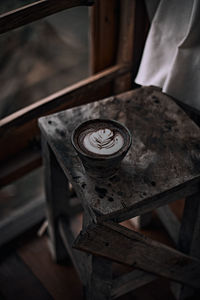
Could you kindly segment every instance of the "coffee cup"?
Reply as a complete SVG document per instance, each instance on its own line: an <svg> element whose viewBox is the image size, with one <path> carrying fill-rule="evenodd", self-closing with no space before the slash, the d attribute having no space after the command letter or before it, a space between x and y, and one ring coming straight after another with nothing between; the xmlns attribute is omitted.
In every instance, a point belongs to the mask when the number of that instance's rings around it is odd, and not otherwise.
<svg viewBox="0 0 200 300"><path fill-rule="evenodd" d="M131 135L129 131L126 126L122 124L117 121L108 119L92 119L82 123L76 127L72 134L71 140L72 144L79 156L85 169L89 176L102 178L109 177L115 174L119 168L121 161L125 156L129 149L131 145L132 140Z"/></svg>

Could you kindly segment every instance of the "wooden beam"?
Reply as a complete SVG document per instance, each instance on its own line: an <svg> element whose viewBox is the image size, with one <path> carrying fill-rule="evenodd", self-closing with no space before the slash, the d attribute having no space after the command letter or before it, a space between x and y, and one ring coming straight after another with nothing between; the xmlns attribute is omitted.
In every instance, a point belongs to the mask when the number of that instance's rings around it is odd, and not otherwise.
<svg viewBox="0 0 200 300"><path fill-rule="evenodd" d="M40 164L38 157L31 159L28 164L24 164L22 152L27 153L31 152L35 154L40 152L40 133L37 124L37 119L42 116L55 112L101 99L101 91L103 87L117 77L129 71L132 66L119 65L115 66L103 71L49 96L8 116L0 121L0 140L1 144L0 159L0 174L2 174L0 180L0 185L3 185L24 174ZM21 170L18 175L18 170Z"/></svg>
<svg viewBox="0 0 200 300"><path fill-rule="evenodd" d="M117 48L118 37L119 15L119 0L97 0L91 10L91 70L92 74L96 73L102 70L111 66L116 62Z"/></svg>
<svg viewBox="0 0 200 300"><path fill-rule="evenodd" d="M119 4L120 0L96 0L94 5L91 9L91 34L90 38L91 46L91 57L90 64L91 74L94 74L103 70L115 64L117 55L119 24ZM113 94L113 83L108 83L101 91L101 98L105 98L108 93L111 95Z"/></svg>
<svg viewBox="0 0 200 300"><path fill-rule="evenodd" d="M121 0L120 3L120 13L119 22L120 26L119 31L119 35L117 51L117 63L121 63L132 64L133 60L133 50L134 40L135 24L136 4L136 0ZM117 79L116 78L114 89L115 89L115 93L120 93L130 89L131 87L131 82L132 78L131 73L123 76Z"/></svg>
<svg viewBox="0 0 200 300"><path fill-rule="evenodd" d="M122 75L130 71L131 67L130 65L116 65L109 68L90 77L63 89L49 96L14 113L0 120L0 137L5 136L11 129L15 127L23 124L31 120L39 117L45 114L51 113L53 111L58 111L61 109L65 109L91 102L100 99L98 94L95 93L102 88L105 84Z"/></svg>
<svg viewBox="0 0 200 300"><path fill-rule="evenodd" d="M149 22L144 1L144 0L136 1L138 0L120 0L120 13L119 24L120 22L119 34L117 50L117 63L119 64L124 63L133 65L132 72L121 77L116 80L114 88L115 93L120 93L129 89L135 87L134 80L138 70L142 55L144 46L146 40L147 34L149 27Z"/></svg>
<svg viewBox="0 0 200 300"><path fill-rule="evenodd" d="M87 230L79 235L74 244L75 248L81 250L124 264L141 269L148 272L165 277L170 279L193 287L198 288L200 284L200 260L189 256L158 242L152 240L134 231L128 229L118 224L109 222L110 223L95 224L88 226Z"/></svg>
<svg viewBox="0 0 200 300"><path fill-rule="evenodd" d="M60 1L52 0L39 0L39 1L32 3L1 15L0 16L0 34L4 33L10 30L20 27L24 25L40 19L63 10L78 6L91 5L95 2L91 0L58 0Z"/></svg>

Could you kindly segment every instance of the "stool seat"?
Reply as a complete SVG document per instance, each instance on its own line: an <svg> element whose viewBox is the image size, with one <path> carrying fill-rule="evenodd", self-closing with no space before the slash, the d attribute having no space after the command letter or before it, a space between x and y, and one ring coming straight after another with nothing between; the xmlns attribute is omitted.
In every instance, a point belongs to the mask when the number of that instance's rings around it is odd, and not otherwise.
<svg viewBox="0 0 200 300"><path fill-rule="evenodd" d="M169 97L151 87L146 87L124 93L117 96L54 114L40 119L39 123L41 129L60 162L70 182L75 185L79 192L80 196L97 216L104 216L104 219L113 219L119 222L150 210L175 199L187 196L197 189L200 177L200 131L196 124L192 122L181 108ZM122 162L119 172L115 176L105 179L95 179L87 176L83 166L72 145L70 139L73 129L82 122L92 118L107 118L116 120L126 125L132 134L132 145L127 155Z"/></svg>

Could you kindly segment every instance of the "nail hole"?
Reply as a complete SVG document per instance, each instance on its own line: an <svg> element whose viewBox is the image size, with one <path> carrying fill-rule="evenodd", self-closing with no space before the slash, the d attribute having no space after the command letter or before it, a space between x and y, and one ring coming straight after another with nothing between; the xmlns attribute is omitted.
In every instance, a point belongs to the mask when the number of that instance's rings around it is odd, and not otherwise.
<svg viewBox="0 0 200 300"><path fill-rule="evenodd" d="M109 197L108 200L109 202L113 202L115 200L111 197Z"/></svg>
<svg viewBox="0 0 200 300"><path fill-rule="evenodd" d="M82 188L84 189L86 187L86 183L82 183Z"/></svg>

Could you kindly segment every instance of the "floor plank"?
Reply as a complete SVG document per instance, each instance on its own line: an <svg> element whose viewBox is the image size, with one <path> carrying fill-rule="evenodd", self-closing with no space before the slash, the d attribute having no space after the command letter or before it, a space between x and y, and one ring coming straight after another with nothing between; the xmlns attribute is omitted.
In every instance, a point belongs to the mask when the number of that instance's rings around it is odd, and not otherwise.
<svg viewBox="0 0 200 300"><path fill-rule="evenodd" d="M48 244L47 237L45 236L41 238L35 237L29 242L18 249L18 252L22 259L39 279L55 300L72 299L82 299L82 288L81 283L75 270L72 265L65 266L59 265L53 262L48 248Z"/></svg>
<svg viewBox="0 0 200 300"><path fill-rule="evenodd" d="M38 279L35 277L31 271L17 254L13 253L7 256L2 258L0 264L0 295L2 295L1 299L10 300L18 299L23 300L28 300L26 299L33 300L38 299L49 300L53 299Z"/></svg>

